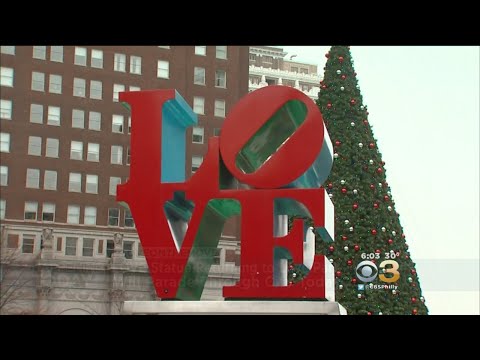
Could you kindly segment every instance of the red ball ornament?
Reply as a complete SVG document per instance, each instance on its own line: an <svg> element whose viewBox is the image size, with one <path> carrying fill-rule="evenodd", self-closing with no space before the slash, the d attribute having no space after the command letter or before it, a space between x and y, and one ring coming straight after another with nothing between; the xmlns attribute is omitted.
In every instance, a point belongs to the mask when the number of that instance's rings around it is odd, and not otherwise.
<svg viewBox="0 0 480 360"><path fill-rule="evenodd" d="M353 262L352 260L348 260L347 263L348 266L352 266Z"/></svg>
<svg viewBox="0 0 480 360"><path fill-rule="evenodd" d="M377 250L376 248L375 253L381 253L381 252L378 248Z"/></svg>
<svg viewBox="0 0 480 360"><path fill-rule="evenodd" d="M343 235L342 235L341 239L344 241L345 241L349 238L347 236Z"/></svg>
<svg viewBox="0 0 480 360"><path fill-rule="evenodd" d="M351 99L350 102L350 103L352 106L355 105L356 102L355 99Z"/></svg>
<svg viewBox="0 0 480 360"><path fill-rule="evenodd" d="M403 238L405 238L406 236L403 232L401 236Z"/></svg>
<svg viewBox="0 0 480 360"><path fill-rule="evenodd" d="M411 274L414 275L416 274L416 270L415 269L411 269Z"/></svg>
<svg viewBox="0 0 480 360"><path fill-rule="evenodd" d="M343 274L342 273L341 271L336 271L335 275L337 276L335 277L339 277Z"/></svg>
<svg viewBox="0 0 480 360"><path fill-rule="evenodd" d="M345 59L341 56L340 55L338 59L341 64L344 60Z"/></svg>
<svg viewBox="0 0 480 360"><path fill-rule="evenodd" d="M369 146L370 149L373 149L375 147L374 143L370 143Z"/></svg>
<svg viewBox="0 0 480 360"><path fill-rule="evenodd" d="M416 303L417 299L414 297L412 297L411 300L412 303Z"/></svg>
<svg viewBox="0 0 480 360"><path fill-rule="evenodd" d="M376 171L378 172L376 173L380 173L379 174L383 172L383 169L379 167L379 169L378 167Z"/></svg>
<svg viewBox="0 0 480 360"><path fill-rule="evenodd" d="M321 88L325 90L327 87L327 86L323 84L321 87Z"/></svg>
<svg viewBox="0 0 480 360"><path fill-rule="evenodd" d="M379 204L378 203L374 203L373 206L376 210L377 209L379 208Z"/></svg>
<svg viewBox="0 0 480 360"><path fill-rule="evenodd" d="M342 80L345 80L346 79L346 75L344 73L341 77Z"/></svg>
<svg viewBox="0 0 480 360"><path fill-rule="evenodd" d="M344 195L345 194L347 193L347 189L346 188L342 188L341 191Z"/></svg>
<svg viewBox="0 0 480 360"><path fill-rule="evenodd" d="M384 198L385 201L389 201L389 196L387 195L385 195Z"/></svg>
<svg viewBox="0 0 480 360"><path fill-rule="evenodd" d="M340 146L341 144L342 143L338 140L336 140L335 143L336 146Z"/></svg>
<svg viewBox="0 0 480 360"><path fill-rule="evenodd" d="M354 249L357 253L360 249L361 248L357 245L354 245Z"/></svg>
<svg viewBox="0 0 480 360"><path fill-rule="evenodd" d="M367 110L366 115L369 115L369 112Z"/></svg>
<svg viewBox="0 0 480 360"><path fill-rule="evenodd" d="M372 312L368 311L367 314L367 315L371 316L369 315L372 315Z"/></svg>
<svg viewBox="0 0 480 360"><path fill-rule="evenodd" d="M326 53L325 56L327 58L331 57L330 56L330 53Z"/></svg>
<svg viewBox="0 0 480 360"><path fill-rule="evenodd" d="M356 278L352 278L351 281L351 283L356 284L357 283L357 279Z"/></svg>
<svg viewBox="0 0 480 360"><path fill-rule="evenodd" d="M352 205L353 210L359 209L358 208L358 203L357 205L356 203Z"/></svg>
<svg viewBox="0 0 480 360"><path fill-rule="evenodd" d="M289 285L293 285L293 282L291 281L290 280Z"/></svg>
<svg viewBox="0 0 480 360"><path fill-rule="evenodd" d="M409 259L409 255L405 255L405 259Z"/></svg>
<svg viewBox="0 0 480 360"><path fill-rule="evenodd" d="M329 189L332 189L333 188L333 184L331 183L329 183L328 186Z"/></svg>
<svg viewBox="0 0 480 360"><path fill-rule="evenodd" d="M368 120L364 119L363 122L364 125L368 125Z"/></svg>
<svg viewBox="0 0 480 360"><path fill-rule="evenodd" d="M418 310L417 309L413 309L412 312L413 315L417 315L418 314Z"/></svg>
<svg viewBox="0 0 480 360"><path fill-rule="evenodd" d="M375 188L376 187L372 184L370 184L370 189L374 190Z"/></svg>
<svg viewBox="0 0 480 360"><path fill-rule="evenodd" d="M377 233L376 229L372 229L371 232L372 235L376 235Z"/></svg>
<svg viewBox="0 0 480 360"><path fill-rule="evenodd" d="M329 248L328 248L330 252L333 252L334 250L334 246L329 246Z"/></svg>
<svg viewBox="0 0 480 360"><path fill-rule="evenodd" d="M327 109L331 109L332 108L332 104L330 103L327 104Z"/></svg>
<svg viewBox="0 0 480 360"><path fill-rule="evenodd" d="M391 239L389 239L388 242L390 245L393 244L393 240Z"/></svg>
<svg viewBox="0 0 480 360"><path fill-rule="evenodd" d="M289 267L289 270L293 270L294 266L293 265L289 265L288 269Z"/></svg>

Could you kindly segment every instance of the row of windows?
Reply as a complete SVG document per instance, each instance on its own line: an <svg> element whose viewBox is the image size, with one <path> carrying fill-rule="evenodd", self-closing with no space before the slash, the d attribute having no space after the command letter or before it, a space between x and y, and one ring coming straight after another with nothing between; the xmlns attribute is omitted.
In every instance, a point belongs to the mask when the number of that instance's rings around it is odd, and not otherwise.
<svg viewBox="0 0 480 360"><path fill-rule="evenodd" d="M40 180L41 178L41 169L26 168L26 188L37 189L41 188ZM44 170L43 183L43 189L57 191L57 171L53 170ZM71 192L82 192L82 181L83 173L69 172L68 191ZM98 191L99 180L98 175L92 174L85 174L85 185L84 189L85 193L98 194L99 190ZM0 186L8 186L9 181L8 174L9 169L8 166L0 165ZM110 176L109 187L109 195L116 195L117 184L121 184L121 178L119 177Z"/></svg>
<svg viewBox="0 0 480 360"><path fill-rule="evenodd" d="M42 156L42 137L33 136L29 136L27 154L35 156ZM59 157L59 139L53 138L46 138L45 155L46 157L57 158ZM84 143L80 141L73 141L72 139L70 146L70 159L75 160L84 160ZM99 162L100 158L100 144L96 143L87 143L87 148L86 161ZM119 145L111 145L111 150L110 163L121 165L123 164L123 146ZM10 152L10 133L0 133L0 152ZM129 146L127 148L126 165L130 164L131 155Z"/></svg>
<svg viewBox="0 0 480 360"><path fill-rule="evenodd" d="M61 118L61 108L58 106L47 106L47 125L60 126ZM38 104L30 104L30 122L42 124L44 121L44 105ZM12 120L13 101L6 99L0 99L0 119ZM85 124L85 111L80 109L72 109L72 127L77 128L84 128ZM99 112L89 111L89 122L88 126L90 130L100 130L101 116ZM205 97L194 96L193 101L193 111L198 114L205 115ZM219 117L225 117L225 100L215 99L214 108L214 116ZM114 101L118 101L118 93L125 90L124 85L114 84ZM112 124L119 121L124 122L123 115L112 115ZM118 127L111 126L113 132L123 132L123 125L122 131L118 131ZM129 119L129 132L130 130L130 117ZM130 92L134 88L131 85ZM139 88L134 89L139 91Z"/></svg>
<svg viewBox="0 0 480 360"><path fill-rule="evenodd" d="M88 237L78 238L80 237L67 236L64 241L63 237L56 237L56 241L54 245L54 250L65 255L70 256L99 257L111 257L114 250L114 240L109 240L99 239ZM6 245L7 249L20 249L23 254L33 254L37 249L34 235L23 234L20 242L20 236L16 234L8 234ZM128 240L123 240L123 253L127 259L131 259L135 257L145 257L140 242Z"/></svg>
<svg viewBox="0 0 480 360"><path fill-rule="evenodd" d="M47 202L43 202L41 210L39 210L39 203L35 201L26 201L24 208L24 220L36 221L38 220L46 222L55 222L56 208L55 203ZM97 225L97 208L93 206L85 206L83 214L83 225ZM80 224L81 215L80 214L81 207L78 205L68 205L67 212L67 223L76 225ZM120 209L116 208L109 208L107 222L108 226L120 227ZM133 228L135 227L134 221L131 212L128 210L124 210L124 227ZM2 199L0 202L0 219L5 219L6 201ZM39 213L41 214L41 218L37 218Z"/></svg>

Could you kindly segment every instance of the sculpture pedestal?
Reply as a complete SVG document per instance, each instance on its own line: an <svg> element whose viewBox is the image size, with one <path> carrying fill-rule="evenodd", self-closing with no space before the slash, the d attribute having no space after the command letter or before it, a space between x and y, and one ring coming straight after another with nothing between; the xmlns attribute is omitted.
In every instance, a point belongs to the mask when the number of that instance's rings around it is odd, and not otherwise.
<svg viewBox="0 0 480 360"><path fill-rule="evenodd" d="M194 315L346 315L347 313L344 307L337 302L325 301L249 301L238 300L240 301L125 301L122 313L132 315Z"/></svg>

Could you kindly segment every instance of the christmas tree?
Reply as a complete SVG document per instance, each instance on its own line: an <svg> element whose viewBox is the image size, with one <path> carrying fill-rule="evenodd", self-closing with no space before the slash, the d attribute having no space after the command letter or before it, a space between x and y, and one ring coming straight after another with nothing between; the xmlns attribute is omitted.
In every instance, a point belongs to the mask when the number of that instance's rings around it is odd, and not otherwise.
<svg viewBox="0 0 480 360"><path fill-rule="evenodd" d="M386 169L369 123L367 107L363 103L349 47L343 46L333 46L326 56L328 58L317 104L320 109L334 147L334 164L329 178L324 185L335 206L335 242L330 244L317 240L317 252L326 255L334 265L336 273L336 300L346 308L349 314L396 314L400 315L413 314L427 314L428 310L424 303L418 277L406 243L406 238L397 213L390 188L386 180ZM290 279L295 282L303 277L304 273L290 265Z"/></svg>

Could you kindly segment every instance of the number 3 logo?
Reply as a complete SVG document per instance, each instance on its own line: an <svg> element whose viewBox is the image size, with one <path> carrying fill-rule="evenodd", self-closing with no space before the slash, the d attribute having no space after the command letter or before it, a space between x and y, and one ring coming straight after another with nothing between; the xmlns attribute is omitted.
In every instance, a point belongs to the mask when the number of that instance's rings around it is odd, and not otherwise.
<svg viewBox="0 0 480 360"><path fill-rule="evenodd" d="M384 269L385 273L393 274L393 276L391 277L386 277L384 273L379 275L379 279L384 282L390 283L395 282L400 278L400 274L398 271L399 265L396 261L392 260L385 260L380 264L380 268ZM387 268L386 265L391 265L391 267Z"/></svg>

